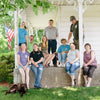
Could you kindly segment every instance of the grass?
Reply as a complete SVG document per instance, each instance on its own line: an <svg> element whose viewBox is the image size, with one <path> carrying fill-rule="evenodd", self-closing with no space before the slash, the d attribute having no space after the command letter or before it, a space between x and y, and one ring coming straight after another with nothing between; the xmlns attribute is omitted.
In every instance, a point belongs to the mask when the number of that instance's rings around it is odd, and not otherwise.
<svg viewBox="0 0 100 100"><path fill-rule="evenodd" d="M93 87L87 88L83 87L77 88L78 87L73 88L69 87L64 88L60 88L44 89L39 89L41 90L33 89L29 89L27 95L25 95L21 98L19 94L20 93L12 94L5 95L5 91L3 91L9 89L6 87L1 87L0 85L0 100L100 100L100 87Z"/></svg>

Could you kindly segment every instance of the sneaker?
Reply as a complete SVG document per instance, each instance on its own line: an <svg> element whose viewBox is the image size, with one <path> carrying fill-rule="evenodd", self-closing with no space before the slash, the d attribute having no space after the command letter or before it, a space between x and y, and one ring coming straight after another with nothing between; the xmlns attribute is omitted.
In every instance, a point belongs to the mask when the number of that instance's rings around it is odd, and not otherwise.
<svg viewBox="0 0 100 100"><path fill-rule="evenodd" d="M58 67L62 66L61 65L60 61L59 63L58 61Z"/></svg>
<svg viewBox="0 0 100 100"><path fill-rule="evenodd" d="M63 62L62 67L65 67L65 64Z"/></svg>

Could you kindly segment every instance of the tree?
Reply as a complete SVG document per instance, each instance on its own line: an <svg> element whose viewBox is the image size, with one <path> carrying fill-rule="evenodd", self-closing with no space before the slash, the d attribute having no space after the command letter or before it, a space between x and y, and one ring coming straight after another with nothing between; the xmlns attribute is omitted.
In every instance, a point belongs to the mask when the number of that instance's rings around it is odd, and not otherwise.
<svg viewBox="0 0 100 100"><path fill-rule="evenodd" d="M43 14L48 13L46 12L51 11L56 8L55 7L55 6L52 5L50 1L46 0L0 0L0 52L7 52L9 51L7 39L5 31L4 26L5 25L14 30L14 12L17 8L21 9L25 9L26 8L30 5L31 5L33 10L36 15L38 15L38 12L41 7ZM11 43L12 45L12 52L14 49L14 38Z"/></svg>
<svg viewBox="0 0 100 100"><path fill-rule="evenodd" d="M0 3L0 17L7 16L9 16L8 11L11 10L13 11L17 9L17 8L21 9L25 9L26 8L30 5L32 5L33 10L37 16L39 8L42 8L42 10L44 14L48 12L50 9L51 11L56 7L52 5L50 1L46 0L1 0Z"/></svg>

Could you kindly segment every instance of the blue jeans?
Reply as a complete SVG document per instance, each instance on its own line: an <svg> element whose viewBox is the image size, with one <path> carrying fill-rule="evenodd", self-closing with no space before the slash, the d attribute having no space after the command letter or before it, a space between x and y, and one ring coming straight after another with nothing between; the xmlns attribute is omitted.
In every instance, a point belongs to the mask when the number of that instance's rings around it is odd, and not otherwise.
<svg viewBox="0 0 100 100"><path fill-rule="evenodd" d="M64 54L58 53L58 61L64 63L66 62L67 54L68 53L62 53Z"/></svg>
<svg viewBox="0 0 100 100"><path fill-rule="evenodd" d="M35 87L41 88L41 83L40 83L42 75L43 69L43 67L44 69L43 64L38 64L39 67L37 67L34 65L31 66L31 70L33 71L35 77L35 81L34 86Z"/></svg>
<svg viewBox="0 0 100 100"><path fill-rule="evenodd" d="M75 71L80 67L80 63L78 62L74 62L76 63L70 64L68 61L65 65L66 72L70 74L72 75L70 76L75 76Z"/></svg>

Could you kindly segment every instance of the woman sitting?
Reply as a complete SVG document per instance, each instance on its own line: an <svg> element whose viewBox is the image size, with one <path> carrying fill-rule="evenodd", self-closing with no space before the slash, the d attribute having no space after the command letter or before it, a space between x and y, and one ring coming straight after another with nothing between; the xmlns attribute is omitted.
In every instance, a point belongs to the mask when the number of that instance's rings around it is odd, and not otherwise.
<svg viewBox="0 0 100 100"><path fill-rule="evenodd" d="M25 52L26 48L26 44L21 44L21 51L18 52L17 56L18 64L18 68L21 75L22 81L22 83L27 83L27 87L29 90L29 68L30 70L29 65L29 54L26 50ZM25 77L26 75L26 79L25 81Z"/></svg>
<svg viewBox="0 0 100 100"><path fill-rule="evenodd" d="M31 62L32 64L31 68L33 72L35 77L35 81L34 88L38 88L37 89L41 88L41 84L40 83L42 75L43 69L44 68L43 65L42 60L43 62L43 57L44 57L41 51L38 50L38 45L36 44L33 45L33 50L30 55Z"/></svg>
<svg viewBox="0 0 100 100"><path fill-rule="evenodd" d="M79 55L79 51L75 49L75 44L73 43L71 43L70 46L71 49L68 54L66 61L65 68L67 73L70 74L72 83L72 88L75 84L75 72L80 66Z"/></svg>
<svg viewBox="0 0 100 100"><path fill-rule="evenodd" d="M91 82L93 74L93 73L95 70L97 66L97 63L94 51L91 50L91 46L88 42L86 45L85 43L85 47L86 51L84 53L84 62L83 73L85 82L85 86L88 87L90 87Z"/></svg>
<svg viewBox="0 0 100 100"><path fill-rule="evenodd" d="M55 54L49 54L48 51L48 41L46 36L44 36L42 37L42 41L39 45L39 48L43 53L45 60L43 64L44 66L48 67L48 65L52 60L53 58L54 60Z"/></svg>

